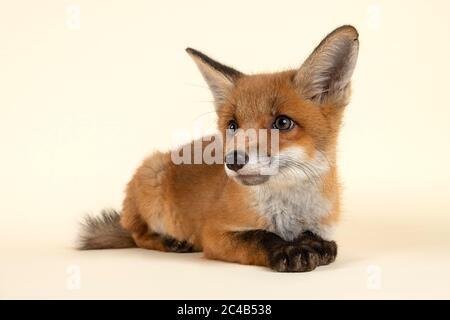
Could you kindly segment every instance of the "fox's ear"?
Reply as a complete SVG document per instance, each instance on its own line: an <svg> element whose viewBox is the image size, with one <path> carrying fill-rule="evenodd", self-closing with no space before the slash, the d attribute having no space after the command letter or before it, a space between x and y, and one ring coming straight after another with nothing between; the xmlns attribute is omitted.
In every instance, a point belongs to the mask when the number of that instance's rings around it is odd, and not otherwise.
<svg viewBox="0 0 450 320"><path fill-rule="evenodd" d="M335 103L341 105L347 105L350 94L350 80L357 60L359 44L357 30L351 26L343 26L338 28L325 37L296 73L294 80L295 84L304 98L311 100L318 104L327 103Z"/></svg>
<svg viewBox="0 0 450 320"><path fill-rule="evenodd" d="M186 51L194 60L208 85L213 95L215 101L216 109L219 109L220 107L225 101L229 92L234 85L236 80L242 76L242 73L230 67L224 65L210 58L201 52L191 48L187 48Z"/></svg>

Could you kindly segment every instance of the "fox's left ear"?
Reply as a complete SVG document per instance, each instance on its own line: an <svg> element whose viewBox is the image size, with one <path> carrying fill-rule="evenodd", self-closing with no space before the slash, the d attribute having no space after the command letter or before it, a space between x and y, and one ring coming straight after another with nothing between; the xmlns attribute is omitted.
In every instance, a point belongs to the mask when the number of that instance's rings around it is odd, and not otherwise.
<svg viewBox="0 0 450 320"><path fill-rule="evenodd" d="M243 75L242 73L230 67L224 65L212 59L201 52L191 48L187 48L186 51L194 60L208 85L213 95L215 101L216 109L217 110L221 107L226 100L229 93L235 83L235 81Z"/></svg>
<svg viewBox="0 0 450 320"><path fill-rule="evenodd" d="M347 105L350 94L350 80L357 60L359 44L357 30L351 26L343 26L338 28L325 37L322 41L299 69L294 78L295 85L299 89L299 93L305 98L313 101L318 104L329 103L334 103L340 105Z"/></svg>

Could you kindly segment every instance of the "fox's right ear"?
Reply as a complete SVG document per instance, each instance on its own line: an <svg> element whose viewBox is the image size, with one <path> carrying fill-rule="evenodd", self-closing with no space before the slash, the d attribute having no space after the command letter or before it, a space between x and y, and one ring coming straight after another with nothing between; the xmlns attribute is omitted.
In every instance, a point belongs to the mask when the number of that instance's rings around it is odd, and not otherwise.
<svg viewBox="0 0 450 320"><path fill-rule="evenodd" d="M191 48L187 48L186 51L192 58L197 65L200 71L208 85L213 95L215 101L216 111L226 100L227 96L234 85L236 80L242 76L242 73L230 67L224 65L212 59L201 52Z"/></svg>
<svg viewBox="0 0 450 320"><path fill-rule="evenodd" d="M356 64L359 46L357 30L351 26L343 26L338 28L325 37L303 64L295 76L294 81L302 96L318 104L329 102L341 105L347 105L350 94L350 80Z"/></svg>

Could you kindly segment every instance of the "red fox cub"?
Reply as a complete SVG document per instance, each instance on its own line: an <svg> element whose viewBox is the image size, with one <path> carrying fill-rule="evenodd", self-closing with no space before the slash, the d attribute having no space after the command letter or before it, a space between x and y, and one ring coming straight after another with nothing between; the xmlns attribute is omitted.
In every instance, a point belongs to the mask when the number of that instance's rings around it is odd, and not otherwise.
<svg viewBox="0 0 450 320"><path fill-rule="evenodd" d="M80 249L94 249L134 247L171 252L188 252L203 251L207 258L252 265L266 266L281 272L306 272L335 261L338 247L332 239L332 231L339 218L340 208L340 190L336 165L336 144L344 108L349 103L351 78L357 59L359 43L357 30L351 26L341 26L325 37L300 68L276 73L248 75L220 63L192 48L185 49L198 67L213 94L220 134L213 139L218 147L211 154L216 161L179 162L180 152L155 153L144 161L128 184L121 214L105 210L100 217L86 217L80 237ZM182 156L189 159L206 152L211 144L195 141L183 147ZM257 139L252 139L250 134L252 130L257 132ZM261 138L260 132L264 132L271 142ZM267 149L263 154L258 148Z"/></svg>

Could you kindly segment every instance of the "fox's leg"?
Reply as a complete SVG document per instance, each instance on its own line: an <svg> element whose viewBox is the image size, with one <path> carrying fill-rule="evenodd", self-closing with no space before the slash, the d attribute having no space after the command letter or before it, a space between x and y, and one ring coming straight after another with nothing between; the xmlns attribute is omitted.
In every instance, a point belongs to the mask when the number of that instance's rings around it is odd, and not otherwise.
<svg viewBox="0 0 450 320"><path fill-rule="evenodd" d="M329 241L325 240L309 231L306 231L299 236L294 242L299 242L303 246L307 246L316 252L317 252L320 258L319 265L326 265L331 263L336 260L337 252L337 245L335 241Z"/></svg>
<svg viewBox="0 0 450 320"><path fill-rule="evenodd" d="M194 252L194 248L193 245L184 240L178 240L169 236L157 234L158 233L148 233L143 235L133 234L133 238L135 242L138 247L146 249L162 251L167 252L174 252L181 253Z"/></svg>
<svg viewBox="0 0 450 320"><path fill-rule="evenodd" d="M301 272L310 271L316 268L319 263L319 258L318 254L308 246L304 246L300 243L288 242L284 240L274 233L263 230L236 231L226 231L210 230L204 233L203 242L203 249L206 257L208 258L240 263L247 264L267 266L279 272Z"/></svg>
<svg viewBox="0 0 450 320"><path fill-rule="evenodd" d="M153 250L169 252L179 252L177 253L194 252L194 246L183 240L178 240L170 236L153 232L144 219L139 214L129 214L128 211L124 211L121 219L121 223L124 228L130 232L134 241L138 247Z"/></svg>

